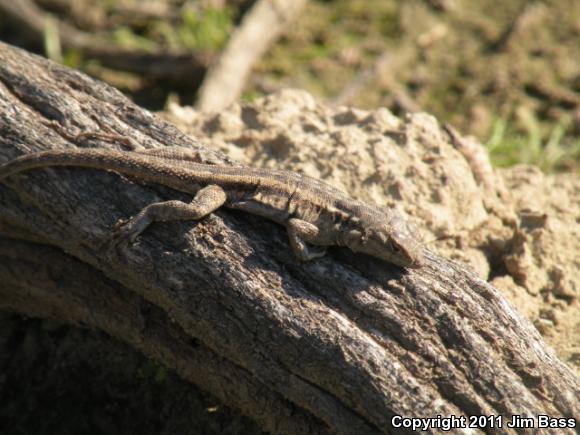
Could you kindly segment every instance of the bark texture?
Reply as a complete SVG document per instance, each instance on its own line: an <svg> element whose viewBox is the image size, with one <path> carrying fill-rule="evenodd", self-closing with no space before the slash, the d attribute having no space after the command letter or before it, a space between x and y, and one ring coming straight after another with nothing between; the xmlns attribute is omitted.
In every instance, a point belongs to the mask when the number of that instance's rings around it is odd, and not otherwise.
<svg viewBox="0 0 580 435"><path fill-rule="evenodd" d="M434 417L438 415L544 415L580 418L580 383L569 368L555 357L532 325L520 316L494 287L458 263L428 253L428 266L417 270L404 270L375 259L356 255L347 250L333 249L326 258L302 264L293 257L283 228L253 215L220 210L202 221L153 225L132 245L119 248L110 243L110 230L118 219L126 219L146 205L163 199L188 197L158 186L143 186L112 173L71 168L56 168L25 173L0 184L0 309L101 329L171 368L185 378L256 420L264 429L276 433L392 433L392 416ZM133 104L114 89L81 74L0 43L0 163L35 150L81 146L123 147L122 143L107 143L79 133L97 132L126 137L147 148L174 145L196 148L206 160L228 160ZM503 426L497 433L513 431Z"/></svg>

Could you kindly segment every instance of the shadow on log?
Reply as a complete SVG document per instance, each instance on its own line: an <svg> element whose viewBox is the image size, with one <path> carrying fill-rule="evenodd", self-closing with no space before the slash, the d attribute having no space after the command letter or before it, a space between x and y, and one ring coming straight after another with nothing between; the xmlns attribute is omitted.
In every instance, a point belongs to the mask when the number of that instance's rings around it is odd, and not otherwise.
<svg viewBox="0 0 580 435"><path fill-rule="evenodd" d="M572 371L555 357L531 324L520 316L492 286L459 264L428 253L426 267L409 271L338 248L322 259L302 264L291 253L284 229L264 219L239 212L221 210L198 222L155 224L132 245L120 250L110 243L111 226L150 203L169 198L188 199L185 195L157 186L142 186L110 172L73 168L51 168L14 176L0 185L0 309L100 329L178 372L181 376L256 420L265 430L277 433L391 433L393 416L424 417L471 415L538 416L580 418L580 385ZM205 160L229 162L221 153L208 150L170 125L132 104L117 91L81 74L0 43L0 163L22 154L47 149L87 146L117 147L123 144L81 140L81 133L97 132L126 137L147 148L178 145L195 149ZM496 433L516 433L504 425Z"/></svg>

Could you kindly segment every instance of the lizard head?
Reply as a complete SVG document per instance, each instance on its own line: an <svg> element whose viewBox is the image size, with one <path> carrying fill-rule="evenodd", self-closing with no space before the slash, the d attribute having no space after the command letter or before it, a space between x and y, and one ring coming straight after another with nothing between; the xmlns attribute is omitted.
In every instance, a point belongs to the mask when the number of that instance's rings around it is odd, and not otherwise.
<svg viewBox="0 0 580 435"><path fill-rule="evenodd" d="M383 259L387 261L402 267L417 268L423 266L423 249L422 245L412 233L403 219L397 216L392 216L387 220L379 219L372 222L361 222L361 224L347 231L344 238L344 244L355 252L359 252Z"/></svg>

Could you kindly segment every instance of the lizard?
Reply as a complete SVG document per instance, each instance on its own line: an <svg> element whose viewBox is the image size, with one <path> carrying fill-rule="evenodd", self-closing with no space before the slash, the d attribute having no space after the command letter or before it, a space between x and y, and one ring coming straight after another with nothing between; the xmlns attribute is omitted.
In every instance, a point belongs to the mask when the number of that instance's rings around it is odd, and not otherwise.
<svg viewBox="0 0 580 435"><path fill-rule="evenodd" d="M132 242L153 222L179 220L198 220L222 207L240 210L269 219L286 227L292 251L299 260L308 261L325 255L327 246L344 246L356 253L367 254L402 267L417 268L424 264L423 246L396 210L377 207L352 198L343 192L319 180L290 171L226 165L198 163L185 152L163 148L143 151L120 151L109 149L86 148L42 151L20 156L0 166L0 182L16 174L36 168L60 166L93 168L117 173L139 182L156 183L193 196L191 203L173 200L148 205L121 226L119 232Z"/></svg>

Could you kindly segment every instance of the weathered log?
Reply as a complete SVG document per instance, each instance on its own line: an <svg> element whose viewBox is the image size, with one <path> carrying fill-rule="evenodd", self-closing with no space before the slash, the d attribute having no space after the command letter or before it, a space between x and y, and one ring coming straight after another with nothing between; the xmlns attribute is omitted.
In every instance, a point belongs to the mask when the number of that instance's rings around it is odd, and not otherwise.
<svg viewBox="0 0 580 435"><path fill-rule="evenodd" d="M293 257L283 228L253 215L221 210L198 222L155 224L142 235L137 244L120 249L110 241L111 228L117 220L127 218L147 204L169 197L187 199L184 195L156 186L143 186L109 172L69 168L31 171L0 183L0 308L103 330L175 370L180 375L258 421L267 430L278 433L391 433L393 416L424 417L471 415L538 416L580 418L580 383L569 368L555 357L532 325L520 316L496 289L462 265L428 253L425 268L406 270L338 248L322 259L302 264ZM220 153L208 150L170 125L129 102L119 92L84 75L0 43L0 162L41 149L81 146L123 147L123 143L87 142L83 132L96 132L125 137L147 148L174 145L196 148L205 160L228 160ZM496 433L515 433L504 425Z"/></svg>

